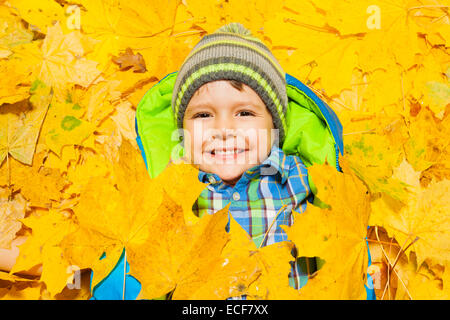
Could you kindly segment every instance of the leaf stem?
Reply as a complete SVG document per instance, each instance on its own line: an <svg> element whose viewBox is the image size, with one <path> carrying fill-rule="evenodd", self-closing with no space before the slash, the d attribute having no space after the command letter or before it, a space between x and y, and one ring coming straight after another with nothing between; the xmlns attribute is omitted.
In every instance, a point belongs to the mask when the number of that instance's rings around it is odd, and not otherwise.
<svg viewBox="0 0 450 320"><path fill-rule="evenodd" d="M359 131L355 132L343 133L343 136L347 135L356 134L362 134L366 133L375 134L376 129L369 129L371 130Z"/></svg>
<svg viewBox="0 0 450 320"><path fill-rule="evenodd" d="M6 134L7 136L6 140L7 142L7 147L6 154L7 162L8 180L8 187L9 191L8 198L8 202L11 201L12 201L12 197L11 180L11 170L9 156L9 123L7 122Z"/></svg>
<svg viewBox="0 0 450 320"><path fill-rule="evenodd" d="M413 300L411 295L407 287L401 278L398 274L396 270L393 267L393 270L402 284L405 288L405 290L411 300ZM383 245L381 245L381 249L390 266L392 266L392 264L389 259L389 258L384 249ZM379 240L378 229L377 225L376 227L375 225L375 233L378 240ZM409 239L410 236L408 236L408 237L403 245L400 250L400 253L406 244ZM383 295L381 299L383 299L384 295L384 291L383 294ZM385 289L386 291L386 286ZM409 245L408 246L409 248Z"/></svg>
<svg viewBox="0 0 450 320"><path fill-rule="evenodd" d="M431 23L435 23L435 22L440 20L449 14L445 14L432 20Z"/></svg>
<svg viewBox="0 0 450 320"><path fill-rule="evenodd" d="M127 261L126 254L126 250L124 250L124 268L123 285L123 289L122 300L125 300L125 296L126 282L126 267Z"/></svg>
<svg viewBox="0 0 450 320"><path fill-rule="evenodd" d="M392 267L394 268L396 264L397 263L400 256L400 254L403 250L403 252L407 250L410 246L416 242L419 238L417 235L416 238L406 247L398 253L396 259L395 258L394 263Z"/></svg>
<svg viewBox="0 0 450 320"><path fill-rule="evenodd" d="M287 204L284 204L279 210L277 214L273 220L265 234L263 239L260 244L258 248L261 248L262 245L266 239L267 236L271 228L276 220L278 216L282 211L283 208L284 210L287 206Z"/></svg>
<svg viewBox="0 0 450 320"><path fill-rule="evenodd" d="M373 242L383 244L394 246L398 246L399 247L400 245L396 243L392 243L381 241L369 239L366 240L369 242Z"/></svg>
<svg viewBox="0 0 450 320"><path fill-rule="evenodd" d="M408 11L415 10L423 8L449 8L450 6L444 5L424 5L420 6L417 6L409 8L408 7Z"/></svg>

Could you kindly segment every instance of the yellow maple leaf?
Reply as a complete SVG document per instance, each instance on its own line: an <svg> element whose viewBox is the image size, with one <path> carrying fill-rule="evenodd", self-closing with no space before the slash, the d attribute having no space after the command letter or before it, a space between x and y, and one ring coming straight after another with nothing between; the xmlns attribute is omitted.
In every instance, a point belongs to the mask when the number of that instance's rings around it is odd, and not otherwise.
<svg viewBox="0 0 450 320"><path fill-rule="evenodd" d="M348 159L350 166L361 180L366 184L372 194L383 192L397 200L404 201L407 196L406 186L400 181L392 177L392 170L400 163L403 156L403 144L408 140L407 129L403 124L404 122L402 118L397 116L391 117L372 114L367 114L345 113L343 117L343 125L345 129L344 136L345 154Z"/></svg>
<svg viewBox="0 0 450 320"><path fill-rule="evenodd" d="M85 140L94 132L95 126L89 122L82 119L84 111L82 107L76 103L58 100L53 102L49 109L47 117L42 128L42 138L49 149L53 151L56 155L61 156L61 151L64 146L71 145L82 145Z"/></svg>
<svg viewBox="0 0 450 320"><path fill-rule="evenodd" d="M292 247L292 243L285 241L276 243L261 248L254 254L261 268L261 274L256 281L251 284L246 293L250 299L277 300L285 300L300 299L299 292L295 289L289 286L289 280L288 276L291 270L291 266L289 262L294 259L291 253Z"/></svg>
<svg viewBox="0 0 450 320"><path fill-rule="evenodd" d="M448 55L446 54L441 58L441 54L439 51L431 50L426 54L420 55L420 59L417 63L417 67L410 70L405 74L405 79L407 82L411 82L412 87L411 94L422 106L428 106L438 118L442 119L444 111L450 100L449 93L448 75L446 73L449 67L447 59Z"/></svg>
<svg viewBox="0 0 450 320"><path fill-rule="evenodd" d="M136 138L137 136L135 128L135 120L136 114L134 109L133 111L133 107L130 102L125 101L116 106L115 110L116 112L110 118L115 122L121 133L123 137L136 144Z"/></svg>
<svg viewBox="0 0 450 320"><path fill-rule="evenodd" d="M97 126L115 111L115 106L120 99L121 92L116 89L120 85L120 81L116 80L111 80L107 81L102 81L90 87L85 93L79 103L84 109L84 115L82 117L94 125Z"/></svg>
<svg viewBox="0 0 450 320"><path fill-rule="evenodd" d="M4 108L5 113L0 115L0 165L9 154L19 161L25 164L31 165L38 137L42 123L46 115L52 96L51 88L44 85L40 80L35 81L31 90L34 95L29 98L32 105L31 110L28 109L20 116L14 113L13 104L10 112Z"/></svg>
<svg viewBox="0 0 450 320"><path fill-rule="evenodd" d="M148 235L148 227L156 213L162 198L162 191L160 186L150 179L141 155L131 144L124 140L120 149L120 157L117 163L113 163L112 178L92 176L86 186L81 193L79 204L73 208L80 228L72 234L67 236L63 245L64 253L73 263L81 268L91 268L94 273L92 283L92 288L109 273L115 265L123 250L128 248L133 243L142 243ZM103 253L107 254L106 258L99 260Z"/></svg>
<svg viewBox="0 0 450 320"><path fill-rule="evenodd" d="M248 287L257 279L261 276L262 268L262 264L257 256L258 250L254 242L249 235L233 217L230 213L229 216L229 227L228 232L230 240L223 249L221 255L223 263L215 265L211 274L215 276L209 281L190 298L197 299L208 299L212 296L211 292L214 292L213 296L216 298L221 297L239 297L243 295L248 295Z"/></svg>
<svg viewBox="0 0 450 320"><path fill-rule="evenodd" d="M448 264L444 265L434 265L429 261L424 262L418 266L416 262L414 254L410 254L409 264L404 269L403 276L403 281L407 286L398 286L395 297L396 300L448 300L450 293L445 277L445 271L448 270Z"/></svg>
<svg viewBox="0 0 450 320"><path fill-rule="evenodd" d="M186 292L183 296L183 289L192 292L192 276L199 286L200 284L209 277L213 265L219 262L220 252L229 239L225 231L225 227L227 220L226 210L200 220L198 224L191 227L186 226L181 208L169 197L165 196L160 208L158 217L151 225L149 229L150 236L146 241L129 252L131 273L141 282L143 287L139 298L155 298L174 290L173 300L180 296L186 298ZM148 254L144 256L138 253L147 250ZM136 261L134 268L131 264L132 260Z"/></svg>
<svg viewBox="0 0 450 320"><path fill-rule="evenodd" d="M7 281L11 283L18 282L31 282L36 281L35 279L31 279L22 277L19 275L14 275L4 271L0 271L0 280L5 281Z"/></svg>
<svg viewBox="0 0 450 320"><path fill-rule="evenodd" d="M16 194L13 199L11 199L0 197L0 248L10 249L11 243L14 239L17 232L21 229L22 223L18 220L24 218L27 207L26 201L21 194Z"/></svg>
<svg viewBox="0 0 450 320"><path fill-rule="evenodd" d="M101 73L97 68L97 61L89 60L85 57L86 53L85 47L89 44L85 36L78 31L74 31L67 34L64 34L59 23L48 28L47 34L43 41L34 41L31 43L17 46L13 54L9 59L17 59L23 63L20 71L24 74L31 73L46 84L53 87L56 91L63 90L68 84L77 84L86 87L103 79L100 74Z"/></svg>
<svg viewBox="0 0 450 320"><path fill-rule="evenodd" d="M377 33L383 36L383 47L388 48L388 53L395 58L397 62L407 68L414 64L414 56L416 52L420 52L418 45L418 39L415 31L419 29L412 19L411 10L415 7L422 7L423 1L397 0L388 2L380 1L362 0L364 1L325 1L318 5L327 12L327 22L333 27L337 28L342 35L365 33ZM377 58L377 62L380 62L379 67L385 66L381 58ZM383 56L383 61L390 61L390 56ZM382 51L377 50L377 53L381 55ZM435 4L431 1L424 1L432 4ZM417 8L413 13L418 13Z"/></svg>
<svg viewBox="0 0 450 320"><path fill-rule="evenodd" d="M95 136L91 135L85 142L86 145L88 145L90 139L94 137L94 146L93 150L96 150L104 156L111 162L113 162L117 160L118 151L122 142L123 138L116 124L110 116L104 121L96 128L96 132ZM132 143L137 149L137 143Z"/></svg>
<svg viewBox="0 0 450 320"><path fill-rule="evenodd" d="M172 299L223 299L233 296L238 296L244 292L249 282L253 281L257 275L258 269L248 247L253 245L248 237L240 238L242 233L235 234L232 238L225 230L228 220L228 206L212 215L204 215L196 224L189 226L185 224L182 208L166 195L160 207L158 216L150 226L148 239L143 243L133 247L129 254L131 274L135 276L142 284L142 289L139 298L155 298L172 291Z"/></svg>
<svg viewBox="0 0 450 320"><path fill-rule="evenodd" d="M47 28L52 26L55 21L59 21L66 30L68 30L66 26L66 20L65 9L60 5L56 2L51 0L44 0L38 3L31 0L11 0L13 1L8 1L11 7L15 8L16 12L19 16L30 24L32 29L43 33L47 33Z"/></svg>
<svg viewBox="0 0 450 320"><path fill-rule="evenodd" d="M158 175L155 179L155 182L161 185L166 193L183 209L185 219L187 224L192 224L198 221L198 217L193 214L192 210L192 206L202 191L206 186L206 184L201 182L197 179L191 179L198 174L198 169L191 165L184 163L179 164L169 164L170 170L165 170ZM186 192L187 189L191 192ZM170 183L175 181L177 183Z"/></svg>
<svg viewBox="0 0 450 320"><path fill-rule="evenodd" d="M223 25L225 23L221 23L221 18L224 18L223 6L219 3L215 2L205 2L193 0L186 0L188 1L183 1L181 5L180 5L186 13L184 14L188 15L189 14L194 23L198 24L200 26L209 33L213 32Z"/></svg>
<svg viewBox="0 0 450 320"><path fill-rule="evenodd" d="M73 162L67 170L67 178L71 183L69 187L65 191L66 194L79 194L89 182L90 179L94 177L101 177L105 178L111 172L112 168L111 163L105 159L105 157L101 154L94 153L94 152L84 148L77 151L76 159L80 161Z"/></svg>
<svg viewBox="0 0 450 320"><path fill-rule="evenodd" d="M314 183L318 190L317 196L332 208L322 209L312 205L303 213L294 213L294 224L290 227L281 227L286 231L288 238L293 241L297 248L299 256L313 257L318 256L326 261L324 266L319 270L317 275L312 279L301 289L301 293L304 298L324 299L360 299L365 298L364 280L368 262L366 239L369 215L370 211L368 190L350 169L344 156L339 160L343 173L338 172L332 167L328 165L314 165L308 169ZM342 260L343 255L347 258Z"/></svg>
<svg viewBox="0 0 450 320"><path fill-rule="evenodd" d="M80 228L66 237L62 245L64 255L81 268L91 268L93 272L92 288L110 272L125 248L125 257L130 266L130 271L142 284L142 298L154 298L173 290L175 283L177 288L173 295L173 299L185 297L205 297L221 290L220 297L229 292L230 281L236 278L236 270L242 270L241 264L234 263L232 268L222 265L226 257L221 257L221 250L229 239L225 229L227 218L226 212L203 219L186 227L183 209L167 195L162 186L168 187L178 180L185 189L173 188L170 193L180 201L187 202L185 208L191 210L195 198L201 190L202 184L198 182L198 170L189 170L190 165L184 164L168 166L167 172L158 179L150 179L140 154L125 139L119 153L120 158L112 173L114 183L105 178L93 178L82 192L79 204L74 209ZM203 281L205 276L215 268L220 267L228 272L226 277L222 275L216 284L219 289L208 286L208 282ZM193 264L193 258L200 254L200 249L209 263L201 263L202 272L198 272L199 264ZM244 290L246 284L234 283L234 287ZM243 271L244 283L249 283L250 277ZM105 258L99 259L104 252ZM253 275L256 267L252 267ZM175 279L169 278L170 273ZM192 246L188 251L187 246Z"/></svg>
<svg viewBox="0 0 450 320"><path fill-rule="evenodd" d="M73 221L57 210L51 210L42 217L31 216L21 220L26 226L32 229L31 235L19 248L20 252L15 264L10 273L16 273L22 271L26 271L42 263L42 272L40 280L45 283L48 291L53 295L60 293L66 284L68 276L66 272L69 263L62 255L62 251L59 246L64 236L74 230L75 226Z"/></svg>
<svg viewBox="0 0 450 320"><path fill-rule="evenodd" d="M46 292L41 293L41 299L44 300L87 300L91 298L90 285L90 274L89 270L81 270L80 273L77 273L77 277L74 281L74 283L68 283L71 285L64 287L63 291L54 296L52 296ZM68 279L69 282L72 279Z"/></svg>
<svg viewBox="0 0 450 320"><path fill-rule="evenodd" d="M450 38L447 7L433 0L396 0L389 3L380 0L308 1L284 0L242 4L234 0L207 3L194 0L172 1L162 8L158 1L80 0L74 4L63 1L10 0L0 5L0 73L9 75L0 79L0 183L11 195L22 196L18 217L22 217L25 207L32 208L36 220L27 220L31 227L29 260L21 257L18 266L44 263L43 288L38 280L28 286L14 284L9 291L0 289L0 298L57 298L66 278L65 262L94 270L93 286L108 274L124 249L132 274L138 269L145 283L143 297L171 291L173 299L218 299L245 294L254 299L307 298L361 298L365 272L364 233L367 222L367 196L354 174L361 179L371 193L371 223L385 228L411 254L417 254L418 268L413 263L406 279L393 277L386 283L397 289L397 298L447 297L448 267L448 180L450 176L448 140L450 124L447 79L449 75L447 46ZM123 140L129 140L136 149L133 110L146 90L165 74L176 70L199 39L228 22L241 22L268 45L288 72L303 81L323 99L331 99L343 124L347 164L343 162L344 174L336 178L323 168L324 177L312 179L319 188L318 198L332 207L322 211L312 206L302 215L295 214L297 224L290 234L307 235L297 240L301 256L319 256L327 262L298 294L285 280L289 256L287 246L282 244L256 249L242 229L236 228L232 217L230 234L220 230L226 219L223 211L202 220L192 214L192 204L203 188L193 167L171 166L151 183L143 181L147 174L137 150L119 148ZM56 205L60 211L74 211L78 229L68 234L70 227L56 237L64 240L63 245L44 243L39 254L30 252L41 241L38 229L51 230L55 228L45 209ZM143 57L147 71L138 74L114 64L110 57L120 55L127 47ZM15 218L13 224L5 223L5 212L10 212L13 201L0 203L0 244L9 242L21 224ZM29 91L43 90L36 78L55 90L51 106L46 114L38 113L38 103L44 104L44 94ZM80 9L82 30L70 31L68 6ZM168 272L157 280L144 269L153 262ZM88 288L77 295L60 293L60 298L88 298ZM381 29L376 28L376 9L380 12ZM349 256L345 264L338 264L338 256ZM160 10L147 10L150 3L159 6ZM329 197L330 189L341 198ZM169 246L177 239L177 251ZM121 162L110 165L119 157Z"/></svg>
<svg viewBox="0 0 450 320"><path fill-rule="evenodd" d="M10 48L23 43L27 43L32 41L33 37L32 32L25 27L22 23L20 18L16 15L13 8L4 5L0 5L0 18L2 22L0 29L0 47L6 48Z"/></svg>
<svg viewBox="0 0 450 320"><path fill-rule="evenodd" d="M152 86L156 84L157 80L156 76L149 74L149 72L143 73L136 73L128 71L126 72L119 72L115 69L111 68L111 72L105 71L106 75L105 77L111 81L117 80L120 81L119 87L116 89L121 93L120 98L125 99L130 102L136 107L143 96Z"/></svg>
<svg viewBox="0 0 450 320"><path fill-rule="evenodd" d="M73 145L63 147L61 153L61 157L58 157L55 153L51 152L48 153L44 166L48 168L58 169L61 173L61 174L67 172L72 163L75 163L79 156L79 151L77 147ZM38 142L39 145L39 139Z"/></svg>
<svg viewBox="0 0 450 320"><path fill-rule="evenodd" d="M428 81L426 84L426 94L427 92L425 103L430 106L430 107L438 116L443 114L444 106L449 105L450 97L450 92L449 85L448 81L441 82L439 81ZM440 78L434 78L438 80Z"/></svg>
<svg viewBox="0 0 450 320"><path fill-rule="evenodd" d="M21 194L28 200L28 205L44 208L51 207L52 200L56 201L60 200L61 195L60 193L62 189L67 183L66 179L61 176L61 172L57 169L43 167L43 163L46 155L46 151L42 151L34 154L32 167L23 164L13 159L10 160L9 167L6 165L0 166L0 185L8 185L12 191L20 190Z"/></svg>
<svg viewBox="0 0 450 320"><path fill-rule="evenodd" d="M19 284L15 284L10 288L0 288L0 300L39 300L41 294L42 288L42 284L36 281L35 281L25 285Z"/></svg>
<svg viewBox="0 0 450 320"><path fill-rule="evenodd" d="M163 43L170 40L169 36L173 27L176 11L180 1L172 1L161 7L157 1L151 1L151 3L134 0L124 3L117 0L103 0L85 1L79 1L86 10L81 12L81 18L83 22L83 31L89 36L95 39L100 40L90 57L94 57L99 63L101 70L110 63L111 55L118 56L120 52L128 47L139 49L139 53L143 55L148 70L152 70L152 74L160 78L166 73L173 71L171 70L161 70L161 62L168 63L165 58L166 52ZM159 6L159 10L148 10L149 5ZM97 13L102 11L102 16Z"/></svg>
<svg viewBox="0 0 450 320"><path fill-rule="evenodd" d="M347 129L344 122L347 117L346 113L352 113L352 111L364 112L368 109L364 99L364 94L367 90L368 86L368 81L367 83L368 76L367 74L358 69L354 69L352 73L350 85L342 90L339 96L328 97L329 104L332 109L338 114L340 119L343 124L344 129Z"/></svg>
<svg viewBox="0 0 450 320"><path fill-rule="evenodd" d="M410 92L412 91L412 82L408 81L404 74L404 70L398 65L393 63L386 68L386 70L377 68L376 70L367 74L367 90L363 93L364 104L364 108L370 112L383 113L391 117L401 115L407 116L407 109L405 106L405 100Z"/></svg>
<svg viewBox="0 0 450 320"><path fill-rule="evenodd" d="M431 182L426 189L421 188L419 178L420 173L415 171L409 163L404 161L398 168L395 174L399 178L411 185L410 189L411 193L408 199L407 206L398 207L390 204L382 198L375 200L372 205L373 213L371 217L370 224L384 227L388 232L390 236L394 237L402 247L407 248L407 252L413 250L417 256L417 262L419 267L426 258L431 258L439 262L450 261L450 240L448 232L450 225L450 218L448 214L450 209L447 195L450 190L450 180L443 180L439 182Z"/></svg>
<svg viewBox="0 0 450 320"><path fill-rule="evenodd" d="M7 60L0 60L0 73L9 75L6 77L0 77L0 105L6 103L12 104L25 99L29 97L29 79L22 74L17 71L17 67L15 63Z"/></svg>
<svg viewBox="0 0 450 320"><path fill-rule="evenodd" d="M274 18L267 21L264 25L264 34L272 40L272 46L281 46L296 49L290 56L290 61L296 62L289 65L289 74L303 74L302 69L306 68L307 72L308 80L313 81L320 79L320 84L328 96L332 96L340 93L344 88L350 88L353 70L357 66L358 58L357 54L360 44L356 38L342 38L337 35L335 29L326 26L322 15L316 14L317 18L310 22L305 22L306 19L298 12L294 14L291 12L277 12ZM301 5L307 7L309 13L316 10L312 4L306 3ZM335 70L335 72L329 72L330 69Z"/></svg>
<svg viewBox="0 0 450 320"><path fill-rule="evenodd" d="M448 114L443 121L436 119L431 111L427 108L421 108L421 109L415 118L411 117L409 127L409 140L404 144L406 158L416 171L423 171L437 163L444 163L448 168L448 159L450 159L448 151L448 137L449 129L446 125L448 122ZM422 133L427 132L427 134Z"/></svg>
<svg viewBox="0 0 450 320"><path fill-rule="evenodd" d="M261 25L273 16L276 12L281 10L285 1L275 1L265 0L257 2L248 2L244 7L240 1L233 0L222 2L207 2L196 0L183 1L181 7L185 7L188 12L192 15L194 24L199 26L209 33L212 33L225 24L233 22L240 22L254 34L261 31Z"/></svg>

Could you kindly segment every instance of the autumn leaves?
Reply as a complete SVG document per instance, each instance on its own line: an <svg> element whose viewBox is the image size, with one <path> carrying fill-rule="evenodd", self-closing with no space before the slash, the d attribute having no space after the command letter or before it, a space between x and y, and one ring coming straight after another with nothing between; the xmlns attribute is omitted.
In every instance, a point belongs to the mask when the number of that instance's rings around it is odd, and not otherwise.
<svg viewBox="0 0 450 320"><path fill-rule="evenodd" d="M287 285L290 257L287 243L277 244L272 254L267 248L259 251L242 228L235 221L231 223L231 233L227 233L225 228L229 220L227 207L213 215L207 215L200 219L192 215L191 207L205 185L198 181L198 171L189 164L172 165L156 179L150 179L140 153L125 141L120 149L118 162L114 164L111 177L92 177L81 192L79 203L73 207L73 214L64 214L55 208L38 217L31 216L21 221L33 231L25 244L20 247L20 255L11 273L27 270L38 264L42 264L42 274L40 279L51 296L60 293L67 284L67 268L74 265L81 269L92 269L92 289L112 271L125 248L126 261L130 264L130 273L142 283L142 290L139 298L152 299L173 291L172 299L222 299L247 293L247 289L260 276L265 260L272 261L273 266L265 267L285 279L285 290L290 290ZM272 278L272 283L278 287L280 281L269 272L267 276ZM259 288L267 289L258 280ZM173 181L181 182L174 185Z"/></svg>
<svg viewBox="0 0 450 320"><path fill-rule="evenodd" d="M167 6L141 1L57 1L9 0L0 6L0 246L8 248L16 234L28 236L12 272L42 264L42 277L30 279L0 272L0 297L16 299L63 298L89 298L89 276L81 290L67 290L68 267L92 268L94 285L112 270L124 247L131 271L143 284L142 297L156 297L173 290L172 298L217 298L245 294L254 299L281 298L365 298L364 286L368 260L365 239L368 235L373 266L370 270L379 298L416 299L448 298L449 269L449 127L448 51L449 27L448 5L440 1L305 1L287 0L246 2L244 7L241 1L169 1ZM231 234L222 230L229 218L223 211L200 220L192 214L191 207L202 187L192 169L172 167L162 173L159 181L150 181L135 144L134 119L135 107L146 91L163 76L178 69L184 58L200 37L231 21L239 21L267 43L286 71L308 85L336 111L344 127L345 156L342 160L343 174L321 166L309 168L320 199L330 205L331 209L319 209L310 205L304 214L295 214L295 224L285 230L301 256L318 256L327 261L299 293L288 286L287 279L291 257L288 242L257 249L231 219ZM80 15L79 28L69 29L67 22L74 10ZM380 270L388 270L389 278L379 282ZM98 260L104 251L107 258Z"/></svg>

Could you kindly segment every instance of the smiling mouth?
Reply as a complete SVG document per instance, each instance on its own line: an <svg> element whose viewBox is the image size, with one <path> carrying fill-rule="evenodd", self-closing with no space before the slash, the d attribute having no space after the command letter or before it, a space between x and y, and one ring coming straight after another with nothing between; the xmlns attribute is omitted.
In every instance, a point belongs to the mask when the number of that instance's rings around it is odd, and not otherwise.
<svg viewBox="0 0 450 320"><path fill-rule="evenodd" d="M235 149L224 149L218 150L220 149L215 149L207 151L205 152L215 156L232 156L243 153L250 150L246 149L238 148L233 148Z"/></svg>

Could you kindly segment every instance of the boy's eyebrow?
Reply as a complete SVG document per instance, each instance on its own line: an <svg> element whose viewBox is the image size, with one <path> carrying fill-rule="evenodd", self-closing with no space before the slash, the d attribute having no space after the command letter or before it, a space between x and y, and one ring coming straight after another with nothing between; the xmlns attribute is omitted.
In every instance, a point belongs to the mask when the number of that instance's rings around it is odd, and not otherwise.
<svg viewBox="0 0 450 320"><path fill-rule="evenodd" d="M261 106L257 105L250 101L241 101L233 104L233 108L236 108L244 106L251 107L253 107L260 110ZM191 111L192 109L197 108L209 108L213 105L210 103L199 103L197 104L189 105L189 109L188 107L186 110L187 113ZM263 107L265 108L265 104Z"/></svg>
<svg viewBox="0 0 450 320"><path fill-rule="evenodd" d="M212 105L208 103L200 103L198 104L189 104L189 108L191 109L194 108L209 107Z"/></svg>
<svg viewBox="0 0 450 320"><path fill-rule="evenodd" d="M201 104L190 105L186 108L185 112L185 116L193 114L194 113L198 111L195 109L205 108L210 108L210 104L206 103L199 103Z"/></svg>

